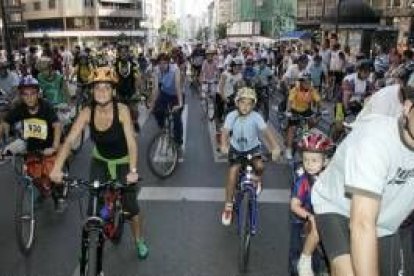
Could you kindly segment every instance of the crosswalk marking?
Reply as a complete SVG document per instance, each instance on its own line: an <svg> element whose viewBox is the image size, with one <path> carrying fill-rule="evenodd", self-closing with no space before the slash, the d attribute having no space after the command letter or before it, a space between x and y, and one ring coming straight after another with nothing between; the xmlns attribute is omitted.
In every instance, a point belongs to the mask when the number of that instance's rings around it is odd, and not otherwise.
<svg viewBox="0 0 414 276"><path fill-rule="evenodd" d="M202 187L143 187L140 192L138 198L141 201L179 201L202 202L224 202L224 188ZM265 188L259 196L259 202L266 203L288 203L290 199L290 189L267 189Z"/></svg>

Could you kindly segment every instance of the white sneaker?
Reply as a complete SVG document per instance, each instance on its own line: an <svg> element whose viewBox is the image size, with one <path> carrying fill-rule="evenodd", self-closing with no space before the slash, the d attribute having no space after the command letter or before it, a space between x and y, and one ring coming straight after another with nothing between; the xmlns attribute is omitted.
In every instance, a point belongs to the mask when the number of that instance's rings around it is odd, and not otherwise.
<svg viewBox="0 0 414 276"><path fill-rule="evenodd" d="M222 212L221 220L223 225L226 226L227 226L231 225L233 212L233 205L231 204L226 203L224 208Z"/></svg>
<svg viewBox="0 0 414 276"><path fill-rule="evenodd" d="M300 257L300 258L297 265L298 276L314 276L314 274L312 268L312 258L311 256L307 256L302 254Z"/></svg>
<svg viewBox="0 0 414 276"><path fill-rule="evenodd" d="M292 159L293 159L292 150L291 148L286 148L285 153L285 158L289 160Z"/></svg>

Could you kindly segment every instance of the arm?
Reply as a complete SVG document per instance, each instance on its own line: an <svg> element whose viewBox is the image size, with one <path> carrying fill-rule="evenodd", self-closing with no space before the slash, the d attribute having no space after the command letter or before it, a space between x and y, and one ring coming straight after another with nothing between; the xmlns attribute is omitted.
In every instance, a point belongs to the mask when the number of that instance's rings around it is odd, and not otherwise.
<svg viewBox="0 0 414 276"><path fill-rule="evenodd" d="M281 151L275 135L272 132L269 127L267 127L263 130L263 134L269 146L272 153L272 159L276 160L278 156L279 156Z"/></svg>
<svg viewBox="0 0 414 276"><path fill-rule="evenodd" d="M351 207L350 229L351 233L351 258L356 276L362 275L367 276L379 276L378 261L378 248L376 230L376 223L380 206L380 202L379 197L359 193L361 194L354 194L352 198Z"/></svg>
<svg viewBox="0 0 414 276"><path fill-rule="evenodd" d="M178 108L184 107L183 106L183 95L182 91L181 80L180 71L177 69L175 72L175 86L177 94L178 102Z"/></svg>
<svg viewBox="0 0 414 276"><path fill-rule="evenodd" d="M300 199L296 197L293 197L290 202L290 208L293 213L299 217L305 220L309 217L313 215L312 214L302 207L302 203Z"/></svg>
<svg viewBox="0 0 414 276"><path fill-rule="evenodd" d="M52 146L54 150L58 150L58 148L59 148L62 135L62 124L58 121L57 121L52 124L53 130L53 146Z"/></svg>
<svg viewBox="0 0 414 276"><path fill-rule="evenodd" d="M76 120L73 125L65 141L59 151L57 155L56 159L51 175L51 179L58 183L61 182L61 175L55 179L52 175L54 173L61 173L62 167L70 153L73 144L78 138L83 130L89 122L90 118L90 108L84 108L81 112Z"/></svg>
<svg viewBox="0 0 414 276"><path fill-rule="evenodd" d="M230 133L228 129L223 128L222 130L220 142L220 148L222 153L226 154L228 153L229 145L229 141Z"/></svg>
<svg viewBox="0 0 414 276"><path fill-rule="evenodd" d="M129 161L130 172L136 172L138 156L138 151L137 144L134 133L132 121L130 116L130 112L126 106L122 104L118 104L119 108L119 116L120 121L122 124L126 139L128 151Z"/></svg>

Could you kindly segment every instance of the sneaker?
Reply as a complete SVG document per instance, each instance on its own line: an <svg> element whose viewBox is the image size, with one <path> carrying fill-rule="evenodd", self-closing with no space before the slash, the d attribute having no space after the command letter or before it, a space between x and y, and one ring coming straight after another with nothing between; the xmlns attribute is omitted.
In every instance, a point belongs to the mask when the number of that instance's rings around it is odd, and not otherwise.
<svg viewBox="0 0 414 276"><path fill-rule="evenodd" d="M226 203L224 209L222 213L221 219L222 223L224 226L228 226L231 225L233 212L233 204L231 203Z"/></svg>
<svg viewBox="0 0 414 276"><path fill-rule="evenodd" d="M286 148L285 153L285 158L289 160L293 159L292 150L291 148Z"/></svg>
<svg viewBox="0 0 414 276"><path fill-rule="evenodd" d="M301 255L297 265L298 276L314 276L314 274L312 268L312 257L310 256Z"/></svg>
<svg viewBox="0 0 414 276"><path fill-rule="evenodd" d="M149 253L149 249L144 240L145 239L140 239L136 244L136 249L138 258L142 260L143 259L147 258L147 257Z"/></svg>
<svg viewBox="0 0 414 276"><path fill-rule="evenodd" d="M67 206L66 200L62 198L58 198L56 203L55 208L56 213L62 213L66 210Z"/></svg>

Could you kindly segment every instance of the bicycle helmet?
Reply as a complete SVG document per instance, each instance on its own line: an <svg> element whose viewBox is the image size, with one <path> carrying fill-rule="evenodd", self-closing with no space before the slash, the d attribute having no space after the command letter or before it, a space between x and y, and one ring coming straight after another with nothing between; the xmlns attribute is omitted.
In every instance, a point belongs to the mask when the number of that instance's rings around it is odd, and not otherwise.
<svg viewBox="0 0 414 276"><path fill-rule="evenodd" d="M321 133L310 133L301 139L298 144L299 149L302 151L316 152L325 153L330 150L333 146L333 142L330 138L325 135Z"/></svg>
<svg viewBox="0 0 414 276"><path fill-rule="evenodd" d="M254 104L258 103L257 102L257 96L255 90L252 89L247 87L243 87L239 89L235 98L235 102L237 103L240 99L244 98L253 100Z"/></svg>
<svg viewBox="0 0 414 276"><path fill-rule="evenodd" d="M27 75L27 76L21 78L21 79L18 85L18 89L21 90L24 88L31 87L36 89L39 90L39 84L37 80L31 75Z"/></svg>
<svg viewBox="0 0 414 276"><path fill-rule="evenodd" d="M89 76L89 83L92 84L98 82L108 82L114 84L118 83L118 77L115 71L109 67L99 67L95 69L94 69Z"/></svg>

